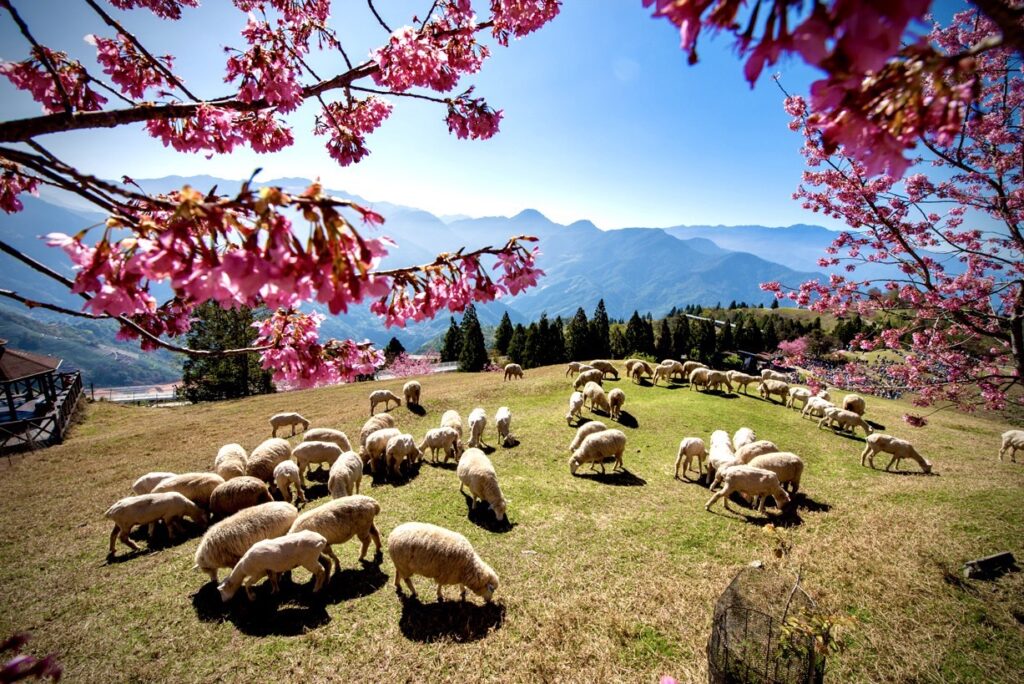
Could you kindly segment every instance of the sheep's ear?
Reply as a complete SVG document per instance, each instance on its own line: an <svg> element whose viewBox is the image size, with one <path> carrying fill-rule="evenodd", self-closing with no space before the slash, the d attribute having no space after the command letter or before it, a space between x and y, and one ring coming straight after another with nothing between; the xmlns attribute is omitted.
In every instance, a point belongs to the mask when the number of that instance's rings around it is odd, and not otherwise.
<svg viewBox="0 0 1024 684"><path fill-rule="evenodd" d="M493 584L489 583L487 585L487 589L491 592L493 593L496 589L496 588Z"/></svg>

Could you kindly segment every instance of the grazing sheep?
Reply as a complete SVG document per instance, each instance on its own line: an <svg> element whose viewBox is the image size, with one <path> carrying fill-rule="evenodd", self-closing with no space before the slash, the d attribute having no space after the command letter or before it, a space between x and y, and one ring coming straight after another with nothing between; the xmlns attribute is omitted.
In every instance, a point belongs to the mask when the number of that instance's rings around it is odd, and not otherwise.
<svg viewBox="0 0 1024 684"><path fill-rule="evenodd" d="M360 431L360 448L364 447L369 436L378 430L395 427L395 419L389 414L379 414L372 417L366 421Z"/></svg>
<svg viewBox="0 0 1024 684"><path fill-rule="evenodd" d="M745 445L735 451L734 458L739 464L747 464L756 457L765 454L781 451L774 442L767 440L758 440Z"/></svg>
<svg viewBox="0 0 1024 684"><path fill-rule="evenodd" d="M576 378L573 385L574 389L578 390L585 386L589 382L594 382L603 386L603 372L597 369L591 369L581 372Z"/></svg>
<svg viewBox="0 0 1024 684"><path fill-rule="evenodd" d="M425 453L428 447L431 451L431 461L436 464L438 450L443 450L445 456L444 460L445 464L450 460L457 460L461 454L462 450L459 434L453 427L442 427L428 430L423 440L417 447L421 453Z"/></svg>
<svg viewBox="0 0 1024 684"><path fill-rule="evenodd" d="M133 492L137 495L150 493L154 487L164 480L175 476L175 473L167 472L150 472L140 477L133 483L132 488Z"/></svg>
<svg viewBox="0 0 1024 684"><path fill-rule="evenodd" d="M187 515L194 521L201 524L206 524L206 514L200 507L179 492L148 493L124 498L114 503L105 513L105 517L113 521L114 525L109 544L109 555L114 556L116 539L135 551L140 549L130 538L129 533L134 526L147 524L151 526L158 520L163 520L171 537L175 536L175 526L180 518Z"/></svg>
<svg viewBox="0 0 1024 684"><path fill-rule="evenodd" d="M506 381L510 379L517 378L522 379L524 375L522 367L519 364L511 363L504 367L504 380Z"/></svg>
<svg viewBox="0 0 1024 684"><path fill-rule="evenodd" d="M215 458L213 471L219 475L226 481L235 477L245 476L246 472L246 467L248 456L244 448L240 444L232 443L222 446L219 450Z"/></svg>
<svg viewBox="0 0 1024 684"><path fill-rule="evenodd" d="M831 402L831 395L827 388L823 388L819 390L815 396L828 402Z"/></svg>
<svg viewBox="0 0 1024 684"><path fill-rule="evenodd" d="M272 437L277 437L276 433L279 428L287 427L291 427L291 431L290 436L294 436L296 432L296 426L302 424L302 431L307 430L310 422L297 413L290 412L288 413L281 413L273 415L269 420L272 430Z"/></svg>
<svg viewBox="0 0 1024 684"><path fill-rule="evenodd" d="M369 396L370 406L370 415L373 416L376 406L381 403L385 403L385 412L389 411L389 401L396 401L396 407L401 405L401 399L390 390L382 389L371 392Z"/></svg>
<svg viewBox="0 0 1024 684"><path fill-rule="evenodd" d="M325 464L329 468L343 452L342 448L333 442L315 441L304 441L293 447L292 454L298 467L300 480L304 480L307 468L314 464Z"/></svg>
<svg viewBox="0 0 1024 684"><path fill-rule="evenodd" d="M163 480L153 488L152 493L169 492L176 492L180 493L204 509L209 510L210 497L215 488L224 483L224 479L215 473L199 472L181 474Z"/></svg>
<svg viewBox="0 0 1024 684"><path fill-rule="evenodd" d="M799 400L803 406L805 407L812 395L810 390L802 387L798 387L794 386L789 388L786 404L787 408L796 408L795 403Z"/></svg>
<svg viewBox="0 0 1024 684"><path fill-rule="evenodd" d="M654 367L651 376L651 383L656 386L658 383L659 379L664 378L668 385L671 381L672 367L670 366L659 365Z"/></svg>
<svg viewBox="0 0 1024 684"><path fill-rule="evenodd" d="M680 378L685 378L682 362L670 359L666 359L661 361L659 365L669 367L670 369L670 378L674 378L678 376Z"/></svg>
<svg viewBox="0 0 1024 684"><path fill-rule="evenodd" d="M497 520L501 521L505 519L507 502L501 491L495 470L491 461L481 450L474 448L465 450L458 463L457 472L460 482L460 492L464 493L467 486L473 501L471 508L475 509L478 500L486 501L494 512Z"/></svg>
<svg viewBox="0 0 1024 684"><path fill-rule="evenodd" d="M609 415L611 411L608 397L601 386L593 382L588 382L583 391L584 399L584 408L589 400L591 412L595 412L600 409Z"/></svg>
<svg viewBox="0 0 1024 684"><path fill-rule="evenodd" d="M510 430L512 415L509 408L504 406L499 408L496 413L495 420L497 431L498 441L501 446L507 446L511 444L513 439Z"/></svg>
<svg viewBox="0 0 1024 684"><path fill-rule="evenodd" d="M801 412L801 417L822 417L826 408L836 408L833 403L821 397L814 396L809 398L805 404Z"/></svg>
<svg viewBox="0 0 1024 684"><path fill-rule="evenodd" d="M708 389L717 390L715 391L733 393L733 388L725 372L717 370L710 370L708 374ZM725 388L723 391L723 385Z"/></svg>
<svg viewBox="0 0 1024 684"><path fill-rule="evenodd" d="M463 426L460 414L454 410L448 410L442 415L440 427L448 427L454 429L457 434L457 440L460 450L463 437Z"/></svg>
<svg viewBox="0 0 1024 684"><path fill-rule="evenodd" d="M395 428L385 428L372 433L368 438L365 445L359 454L364 464L368 464L371 472L376 472L378 462L385 457L387 445L391 438L401 434L399 430Z"/></svg>
<svg viewBox="0 0 1024 684"><path fill-rule="evenodd" d="M232 568L251 546L259 541L280 536L287 533L298 514L297 508L287 502L271 502L244 509L210 527L201 540L195 553L195 564L193 568L201 570L209 575L212 581L217 582L217 572L219 568Z"/></svg>
<svg viewBox="0 0 1024 684"><path fill-rule="evenodd" d="M675 463L675 473L674 478L679 480L679 472L680 464L683 463L683 475L686 476L693 458L696 457L698 466L698 478L703 472L703 462L707 454L707 452L704 441L700 438L694 437L689 437L683 439L680 443L677 456Z"/></svg>
<svg viewBox="0 0 1024 684"><path fill-rule="evenodd" d="M1016 462L1015 457L1017 450L1024 450L1024 430L1008 430L1001 435L1001 446L999 451L998 460L1002 461L1005 453L1009 452L1011 462Z"/></svg>
<svg viewBox="0 0 1024 684"><path fill-rule="evenodd" d="M574 417L582 419L582 412L584 404L584 395L580 392L576 391L572 393L569 399L569 410L566 415L567 424L571 424Z"/></svg>
<svg viewBox="0 0 1024 684"><path fill-rule="evenodd" d="M628 377L632 377L632 372L636 364L643 362L642 360L633 358L629 358L624 361L625 371L625 375Z"/></svg>
<svg viewBox="0 0 1024 684"><path fill-rule="evenodd" d="M385 448L386 466L394 475L398 476L403 463L407 461L412 465L416 463L422 454L417 447L414 439L411 434L404 433L398 435L392 436L388 441Z"/></svg>
<svg viewBox="0 0 1024 684"><path fill-rule="evenodd" d="M470 438L468 444L469 447L478 447L483 444L483 436L487 420L486 414L483 408L477 407L469 414L468 421L470 433Z"/></svg>
<svg viewBox="0 0 1024 684"><path fill-rule="evenodd" d="M338 458L330 468L328 482L328 491L331 497L335 499L359 493L364 464L358 454L353 451L346 451Z"/></svg>
<svg viewBox="0 0 1024 684"><path fill-rule="evenodd" d="M314 592L319 592L324 583L326 572L319 562L319 557L328 543L323 536L314 532L302 531L256 542L245 553L218 588L222 602L229 602L240 587L244 585L248 600L253 600L252 585L268 576L272 586L272 593L277 593L279 589L277 581L278 575L301 566L310 571L316 578Z"/></svg>
<svg viewBox="0 0 1024 684"><path fill-rule="evenodd" d="M788 383L790 379L789 375L769 369L763 369L761 372L761 376L762 380L773 380Z"/></svg>
<svg viewBox="0 0 1024 684"><path fill-rule="evenodd" d="M269 483L273 482L273 470L277 464L291 457L291 447L287 440L276 438L271 438L258 445L250 454L246 463L246 474L260 479Z"/></svg>
<svg viewBox="0 0 1024 684"><path fill-rule="evenodd" d="M696 387L704 389L708 387L710 380L710 375L711 369L704 367L700 368L696 368L689 374L688 378L691 391Z"/></svg>
<svg viewBox="0 0 1024 684"><path fill-rule="evenodd" d="M336 572L341 572L341 563L331 547L336 544L343 544L354 537L358 538L362 544L358 558L363 561L372 539L376 548L375 553L380 553L382 546L380 536L374 520L381 510L379 503L369 496L355 495L335 499L299 515L291 526L290 532L311 531L323 536L327 543L324 552L332 561Z"/></svg>
<svg viewBox="0 0 1024 684"><path fill-rule="evenodd" d="M461 585L461 599L465 599L467 588L490 602L498 586L498 576L493 569L482 560L464 536L450 530L426 523L410 522L399 525L390 533L387 542L389 555L395 568L395 588L400 593L403 579L412 595L417 596L411 580L413 575L420 575L437 582L437 601L443 601L442 586L447 585Z"/></svg>
<svg viewBox="0 0 1024 684"><path fill-rule="evenodd" d="M601 472L605 474L604 463L605 457L614 456L615 460L613 471L624 468L623 463L623 455L626 443L626 435L617 429L608 429L587 436L582 443L573 453L569 460L570 474L575 475L580 463L591 463L591 470L596 462L601 468Z"/></svg>
<svg viewBox="0 0 1024 684"><path fill-rule="evenodd" d="M581 371L581 366L586 365L579 362L573 361L568 364L565 375L566 377L577 374Z"/></svg>
<svg viewBox="0 0 1024 684"><path fill-rule="evenodd" d="M349 439L345 433L338 430L327 428L315 428L304 432L303 441L312 442L329 442L335 444L343 451L351 451L352 447ZM387 414L383 414L390 418L392 417Z"/></svg>
<svg viewBox="0 0 1024 684"><path fill-rule="evenodd" d="M716 472L727 465L732 464L735 458L734 451L731 439L727 431L721 430L716 430L711 434L709 451L706 462L707 472L706 482L711 483L715 478Z"/></svg>
<svg viewBox="0 0 1024 684"><path fill-rule="evenodd" d="M632 378L635 383L639 384L642 377L646 375L648 377L653 377L654 370L650 364L641 360L636 360L627 375Z"/></svg>
<svg viewBox="0 0 1024 684"><path fill-rule="evenodd" d="M241 476L226 481L214 489L210 496L209 502L211 514L218 518L223 518L231 515L242 509L268 502L273 500L267 484L260 479L248 476Z"/></svg>
<svg viewBox="0 0 1024 684"><path fill-rule="evenodd" d="M589 421L578 428L574 437L569 446L570 453L575 451L583 442L588 436L607 429L605 425L599 421Z"/></svg>
<svg viewBox="0 0 1024 684"><path fill-rule="evenodd" d="M614 420L619 420L621 414L621 410L626 398L624 391L618 388L615 388L608 394L609 410L610 417Z"/></svg>
<svg viewBox="0 0 1024 684"><path fill-rule="evenodd" d="M911 459L918 463L924 473L930 473L932 469L932 464L921 456L909 441L891 436L883 433L873 433L866 438L866 445L861 455L861 466L865 465L865 460L874 469L874 457L876 453L883 452L891 454L892 458L886 468L888 472L894 464L899 466L899 461L905 458Z"/></svg>
<svg viewBox="0 0 1024 684"><path fill-rule="evenodd" d="M605 375L612 374L615 380L619 380L619 373L612 363L606 360L592 360L589 365L593 368L601 371Z"/></svg>
<svg viewBox="0 0 1024 684"><path fill-rule="evenodd" d="M756 441L756 434L752 429L745 427L741 427L733 435L731 444L734 452L738 452L743 447Z"/></svg>
<svg viewBox="0 0 1024 684"><path fill-rule="evenodd" d="M739 371L731 370L727 372L727 376L730 382L735 385L738 389L742 387L744 394L748 394L748 387L750 384L759 383L762 378L749 375Z"/></svg>
<svg viewBox="0 0 1024 684"><path fill-rule="evenodd" d="M778 477L774 472L744 465L736 465L723 470L721 481L725 485L711 496L704 508L709 511L712 504L719 499L723 500L724 507L729 511L729 497L734 491L748 496L761 497L758 509L763 514L767 496L772 496L780 508L789 504L790 498L782 487Z"/></svg>
<svg viewBox="0 0 1024 684"><path fill-rule="evenodd" d="M687 379L695 368L708 368L705 364L695 361L687 361L683 363L683 367L682 376Z"/></svg>
<svg viewBox="0 0 1024 684"><path fill-rule="evenodd" d="M789 391L789 385L783 381L769 378L761 381L758 387L759 394L762 398L771 402L771 396L778 396L781 404L787 400Z"/></svg>
<svg viewBox="0 0 1024 684"><path fill-rule="evenodd" d="M403 385L403 394L407 406L420 405L421 386L419 382L415 381L409 381Z"/></svg>
<svg viewBox="0 0 1024 684"><path fill-rule="evenodd" d="M858 395L854 394L849 394L844 397L842 405L842 409L855 413L859 416L863 416L865 412L866 407L864 399Z"/></svg>
<svg viewBox="0 0 1024 684"><path fill-rule="evenodd" d="M851 434L855 432L855 427L861 427L864 431L866 435L872 434L873 430L859 415L851 411L837 408L827 408L817 426L820 428L826 423L833 428L838 425L841 431L849 430Z"/></svg>
<svg viewBox="0 0 1024 684"><path fill-rule="evenodd" d="M732 452L732 440L726 430L714 430L710 437L710 443L711 447L720 446Z"/></svg>
<svg viewBox="0 0 1024 684"><path fill-rule="evenodd" d="M291 487L294 486L296 501L302 502L306 501L302 485L303 481L298 465L294 461L286 460L276 465L273 472L273 476L275 484L285 502L292 502Z"/></svg>
<svg viewBox="0 0 1024 684"><path fill-rule="evenodd" d="M780 483L784 487L788 482L790 494L795 494L799 490L804 464L800 457L790 452L776 452L757 456L748 463L749 467L765 469L776 473Z"/></svg>

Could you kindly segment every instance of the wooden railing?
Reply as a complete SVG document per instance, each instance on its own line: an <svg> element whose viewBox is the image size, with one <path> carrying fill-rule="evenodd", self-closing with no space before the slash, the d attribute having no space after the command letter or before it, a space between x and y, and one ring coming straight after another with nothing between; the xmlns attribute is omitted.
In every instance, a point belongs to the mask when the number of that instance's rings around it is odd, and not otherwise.
<svg viewBox="0 0 1024 684"><path fill-rule="evenodd" d="M54 404L46 414L4 423L0 423L0 451L14 451L26 448L33 449L62 443L66 428L72 417L83 392L83 385L80 372L60 375L59 390Z"/></svg>

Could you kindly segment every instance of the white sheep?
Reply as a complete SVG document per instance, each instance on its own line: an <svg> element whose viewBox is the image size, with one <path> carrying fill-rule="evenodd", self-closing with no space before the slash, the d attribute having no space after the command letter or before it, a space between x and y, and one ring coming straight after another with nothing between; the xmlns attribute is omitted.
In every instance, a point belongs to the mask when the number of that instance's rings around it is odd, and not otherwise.
<svg viewBox="0 0 1024 684"><path fill-rule="evenodd" d="M789 386L785 381L769 378L761 381L758 387L759 394L762 398L771 402L771 396L778 396L780 403L785 403L788 397L789 390Z"/></svg>
<svg viewBox="0 0 1024 684"><path fill-rule="evenodd" d="M574 389L579 390L589 382L593 382L603 386L603 380L604 374L599 369L592 369L581 372L576 378L573 385Z"/></svg>
<svg viewBox="0 0 1024 684"><path fill-rule="evenodd" d="M301 566L310 571L316 578L314 592L319 592L325 581L326 572L319 562L319 557L328 543L322 535L309 531L302 531L260 541L252 545L235 565L229 575L217 588L223 602L229 602L240 587L244 585L248 600L253 600L252 585L268 576L272 586L272 593L277 593L279 589L277 578L280 574Z"/></svg>
<svg viewBox="0 0 1024 684"><path fill-rule="evenodd" d="M272 437L276 437L277 429L290 426L291 430L290 436L294 436L296 432L296 426L302 424L302 431L307 430L310 422L296 412L289 412L287 413L279 413L272 416L269 420L272 430Z"/></svg>
<svg viewBox="0 0 1024 684"><path fill-rule="evenodd" d="M318 441L303 441L295 446L292 450L292 455L298 468L300 480L304 480L307 468L314 464L325 465L329 468L341 454L344 450L334 442Z"/></svg>
<svg viewBox="0 0 1024 684"><path fill-rule="evenodd" d="M800 457L790 452L774 452L754 457L747 465L754 468L759 468L775 472L782 486L789 484L789 490L792 495L798 492L804 467L804 463Z"/></svg>
<svg viewBox="0 0 1024 684"><path fill-rule="evenodd" d="M711 369L704 367L693 369L688 377L690 388L692 390L696 387L705 388L709 385Z"/></svg>
<svg viewBox="0 0 1024 684"><path fill-rule="evenodd" d="M363 561L372 539L376 548L376 553L380 553L382 546L380 536L374 520L381 510L379 503L369 496L355 495L335 499L299 515L291 526L290 532L309 531L315 532L323 536L327 543L324 552L332 561L335 567L335 572L341 572L341 562L331 547L336 544L343 544L354 537L358 538L362 544L358 558Z"/></svg>
<svg viewBox="0 0 1024 684"><path fill-rule="evenodd" d="M496 472L491 461L481 450L474 448L465 450L458 463L457 472L460 482L460 492L465 493L465 488L468 487L472 498L472 508L476 509L477 501L486 501L494 512L497 520L501 521L505 519L507 504L499 485Z"/></svg>
<svg viewBox="0 0 1024 684"><path fill-rule="evenodd" d="M805 404L801 412L801 417L815 417L819 418L823 416L826 408L835 408L835 405L830 401L818 396L814 396L809 398Z"/></svg>
<svg viewBox="0 0 1024 684"><path fill-rule="evenodd" d="M343 451L351 451L352 447L350 441L345 432L338 430L327 428L315 428L306 431L303 437L303 441L307 441L330 442L335 444Z"/></svg>
<svg viewBox="0 0 1024 684"><path fill-rule="evenodd" d="M588 364L593 368L601 371L605 375L612 374L617 381L619 378L619 373L612 363L606 360L593 360Z"/></svg>
<svg viewBox="0 0 1024 684"><path fill-rule="evenodd" d="M707 385L709 389L721 392L727 392L732 393L733 389L726 373L722 371L710 369L708 373L707 380ZM725 388L723 391L723 385Z"/></svg>
<svg viewBox="0 0 1024 684"><path fill-rule="evenodd" d="M226 481L233 478L246 475L246 465L248 456L244 448L240 445L236 443L223 445L219 450L215 458L213 470Z"/></svg>
<svg viewBox="0 0 1024 684"><path fill-rule="evenodd" d="M335 499L350 496L359 492L363 470L363 461L355 451L346 451L338 458L330 468L328 480L328 491L331 497Z"/></svg>
<svg viewBox="0 0 1024 684"><path fill-rule="evenodd" d="M361 448L365 446L367 440L370 435L378 430L395 427L395 422L394 417L389 414L384 413L373 416L365 422L360 431L360 436L359 443Z"/></svg>
<svg viewBox="0 0 1024 684"><path fill-rule="evenodd" d="M462 535L447 529L426 523L408 522L397 526L388 537L387 543L389 555L395 568L395 588L401 594L401 583L403 579L412 595L417 596L411 580L413 575L420 575L437 582L437 601L443 601L442 587L446 585L461 585L461 598L465 599L467 588L490 602L500 580L494 570L481 559L467 539Z"/></svg>
<svg viewBox="0 0 1024 684"><path fill-rule="evenodd" d="M1008 430L1001 435L1001 446L999 451L998 460L1002 461L1005 454L1008 452L1010 456L1011 462L1016 462L1015 457L1017 450L1024 450L1024 430Z"/></svg>
<svg viewBox="0 0 1024 684"><path fill-rule="evenodd" d="M734 452L738 452L743 447L756 441L756 433L751 428L745 427L740 427L734 434L731 442Z"/></svg>
<svg viewBox="0 0 1024 684"><path fill-rule="evenodd" d="M602 473L605 473L604 464L605 457L614 456L615 460L613 471L623 468L623 455L626 443L626 435L619 430L615 429L608 429L587 436L580 445L573 453L569 460L570 474L575 475L578 468L582 463L591 463L591 470L595 463L599 465Z"/></svg>
<svg viewBox="0 0 1024 684"><path fill-rule="evenodd" d="M420 382L412 380L405 383L403 387L403 394L407 406L420 405L421 387Z"/></svg>
<svg viewBox="0 0 1024 684"><path fill-rule="evenodd" d="M794 405L797 401L801 402L802 407L806 405L812 395L810 389L794 386L789 388L786 404L787 408L798 408Z"/></svg>
<svg viewBox="0 0 1024 684"><path fill-rule="evenodd" d="M509 407L501 406L497 411L495 417L495 422L497 431L497 435L499 444L506 447L510 445L514 439L510 431L511 427L512 415Z"/></svg>
<svg viewBox="0 0 1024 684"><path fill-rule="evenodd" d="M483 408L478 407L472 410L468 417L468 422L470 434L470 438L468 442L468 447L478 447L483 444L483 437L486 426L487 418L486 413Z"/></svg>
<svg viewBox="0 0 1024 684"><path fill-rule="evenodd" d="M385 450L386 466L395 476L399 476L401 465L407 461L412 465L416 463L422 454L417 447L414 439L411 434L403 433L391 437L388 441Z"/></svg>
<svg viewBox="0 0 1024 684"><path fill-rule="evenodd" d="M727 431L723 430L716 430L712 432L709 442L711 447L720 446L732 451L732 440Z"/></svg>
<svg viewBox="0 0 1024 684"><path fill-rule="evenodd" d="M379 462L384 459L388 442L391 438L401 434L399 430L395 428L384 428L373 433L367 438L366 443L360 453L360 457L364 464L368 464L371 472L377 472L377 467Z"/></svg>
<svg viewBox="0 0 1024 684"><path fill-rule="evenodd" d="M679 472L680 464L683 463L683 474L685 477L689 470L692 460L696 457L698 468L698 478L703 472L703 463L707 453L706 447L704 442L701 438L695 437L688 437L683 439L680 443L675 464L675 473L674 478L679 480Z"/></svg>
<svg viewBox="0 0 1024 684"><path fill-rule="evenodd" d="M761 376L762 380L773 380L788 383L790 379L789 375L769 369L763 369L761 372Z"/></svg>
<svg viewBox="0 0 1024 684"><path fill-rule="evenodd" d="M818 424L819 429L827 423L833 430L836 425L843 431L849 430L852 434L856 427L860 427L864 430L866 435L872 434L873 430L861 416L851 411L846 410L833 407L824 410L824 414Z"/></svg>
<svg viewBox="0 0 1024 684"><path fill-rule="evenodd" d="M565 377L572 375L578 374L581 370L581 366L586 365L579 362L574 361L569 363L566 370Z"/></svg>
<svg viewBox="0 0 1024 684"><path fill-rule="evenodd" d="M438 450L443 450L445 456L444 460L445 464L450 460L457 460L462 452L462 448L458 433L453 427L441 427L428 430L422 442L417 447L421 453L425 453L428 447L431 451L431 461L436 464Z"/></svg>
<svg viewBox="0 0 1024 684"><path fill-rule="evenodd" d="M660 379L665 378L667 385L671 380L672 367L668 366L659 365L654 367L651 376L651 381L653 385L657 385L659 380Z"/></svg>
<svg viewBox="0 0 1024 684"><path fill-rule="evenodd" d="M659 365L668 367L670 370L670 378L678 377L681 378L685 378L683 363L672 359L666 359L661 361Z"/></svg>
<svg viewBox="0 0 1024 684"><path fill-rule="evenodd" d="M864 399L858 395L854 394L849 394L844 397L842 405L842 409L855 413L859 416L863 416L865 412L866 408Z"/></svg>
<svg viewBox="0 0 1024 684"><path fill-rule="evenodd" d="M614 420L619 420L621 415L621 411L626 399L626 395L622 389L616 388L609 393L608 392L609 415Z"/></svg>
<svg viewBox="0 0 1024 684"><path fill-rule="evenodd" d="M742 387L744 394L748 394L748 386L751 384L759 383L762 378L753 376L734 370L727 371L727 377L732 384L736 385L737 389Z"/></svg>
<svg viewBox="0 0 1024 684"><path fill-rule="evenodd" d="M735 451L734 458L739 464L748 464L754 458L761 455L780 451L779 447L773 442L768 440L758 440L745 445Z"/></svg>
<svg viewBox="0 0 1024 684"><path fill-rule="evenodd" d="M632 377L632 373L634 368L636 364L642 362L640 359L630 358L624 361L625 373L626 377Z"/></svg>
<svg viewBox="0 0 1024 684"><path fill-rule="evenodd" d="M724 507L729 511L729 496L735 491L750 497L761 497L758 509L763 514L767 496L772 496L780 508L786 506L790 501L789 496L782 487L777 475L771 471L744 465L736 465L723 470L720 480L724 486L713 494L706 504L705 509L709 511L712 504L719 499L723 500Z"/></svg>
<svg viewBox="0 0 1024 684"><path fill-rule="evenodd" d="M154 487L162 481L176 475L175 473L169 472L150 472L140 477L133 483L132 488L134 494L138 495L150 493Z"/></svg>
<svg viewBox="0 0 1024 684"><path fill-rule="evenodd" d="M510 363L504 367L504 380L507 380L517 378L522 379L524 375L524 372L520 364Z"/></svg>
<svg viewBox="0 0 1024 684"><path fill-rule="evenodd" d="M279 438L271 438L263 442L252 450L246 462L246 474L260 479L269 483L273 482L273 470L277 464L291 457L291 447L287 440Z"/></svg>
<svg viewBox="0 0 1024 684"><path fill-rule="evenodd" d="M827 388L823 388L817 392L815 396L828 402L831 402L831 394Z"/></svg>
<svg viewBox="0 0 1024 684"><path fill-rule="evenodd" d="M584 408L589 400L591 412L595 412L599 409L610 415L610 409L609 400L607 395L599 384L592 382L588 382L583 391L584 399Z"/></svg>
<svg viewBox="0 0 1024 684"><path fill-rule="evenodd" d="M175 527L181 516L189 516L194 521L201 524L206 524L206 514L200 507L179 492L165 492L161 493L148 493L124 498L114 503L105 513L105 517L113 521L114 525L109 544L109 555L114 556L115 544L118 539L134 551L140 549L130 538L129 533L135 525L153 525L156 521L163 520L171 537L175 536Z"/></svg>
<svg viewBox="0 0 1024 684"><path fill-rule="evenodd" d="M695 361L687 361L683 363L683 367L682 376L687 379L695 368L708 368L705 364Z"/></svg>
<svg viewBox="0 0 1024 684"><path fill-rule="evenodd" d="M873 433L866 438L866 445L861 455L861 466L865 465L865 461L874 469L874 457L876 453L883 452L891 454L892 458L886 468L888 472L894 464L899 466L899 461L905 458L911 459L919 464L924 473L930 473L932 469L932 464L920 455L909 441L882 433Z"/></svg>
<svg viewBox="0 0 1024 684"><path fill-rule="evenodd" d="M294 487L295 491L295 500L301 502L306 501L303 489L303 479L298 465L293 461L289 460L285 460L275 466L273 473L273 477L275 484L285 502L292 502L291 488Z"/></svg>
<svg viewBox="0 0 1024 684"><path fill-rule="evenodd" d="M654 370L650 364L641 360L636 360L628 373L635 383L639 384L643 376L653 377L654 373Z"/></svg>
<svg viewBox="0 0 1024 684"><path fill-rule="evenodd" d="M717 471L733 463L735 456L731 438L727 432L723 430L716 430L711 435L709 445L709 450L706 465L707 475L706 480L709 484L714 481Z"/></svg>
<svg viewBox="0 0 1024 684"><path fill-rule="evenodd" d="M370 415L373 415L377 405L381 403L385 403L385 412L389 410L389 401L396 401L396 407L401 405L401 399L389 390L381 389L371 392L369 396L370 406Z"/></svg>
<svg viewBox="0 0 1024 684"><path fill-rule="evenodd" d="M599 421L588 421L579 427L576 432L574 437L569 446L570 453L575 451L583 442L588 436L607 429L606 425Z"/></svg>
<svg viewBox="0 0 1024 684"><path fill-rule="evenodd" d="M574 417L577 418L582 419L582 412L584 404L584 398L582 392L576 391L572 393L569 399L569 409L566 415L567 424L571 424Z"/></svg>
<svg viewBox="0 0 1024 684"><path fill-rule="evenodd" d="M209 499L210 511L212 515L218 518L223 518L231 515L242 509L268 502L273 500L267 484L260 479L243 475L226 481L215 488L212 492Z"/></svg>
<svg viewBox="0 0 1024 684"><path fill-rule="evenodd" d="M446 410L442 416L440 426L454 429L457 434L457 441L460 449L463 436L463 424L460 414L454 410Z"/></svg>
<svg viewBox="0 0 1024 684"><path fill-rule="evenodd" d="M270 502L241 510L209 528L200 541L194 557L195 564L193 568L207 573L213 582L217 582L217 572L219 568L233 568L249 548L258 541L286 534L299 513L294 506L285 502Z"/></svg>
<svg viewBox="0 0 1024 684"><path fill-rule="evenodd" d="M178 492L185 496L202 508L209 510L210 497L215 488L224 483L224 479L215 473L199 472L181 474L164 480L153 488L152 493L169 492Z"/></svg>

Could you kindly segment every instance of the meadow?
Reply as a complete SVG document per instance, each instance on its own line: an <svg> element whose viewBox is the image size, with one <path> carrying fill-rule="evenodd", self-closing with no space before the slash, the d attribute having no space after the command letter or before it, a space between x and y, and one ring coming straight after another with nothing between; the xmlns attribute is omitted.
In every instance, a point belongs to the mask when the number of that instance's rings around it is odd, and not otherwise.
<svg viewBox="0 0 1024 684"><path fill-rule="evenodd" d="M510 406L517 445L490 453L509 504L510 525L497 525L489 511L469 512L453 467L424 464L410 478L395 483L363 481L362 491L382 504L377 523L383 537L401 522L417 520L441 525L465 534L502 580L492 605L476 597L436 604L431 581L416 579L421 601L398 598L388 558L359 564L357 541L335 548L345 568L320 595L312 595L308 572L297 570L278 596L261 584L252 605L241 594L226 608L205 575L190 568L200 532L132 555L121 545L113 562L105 558L110 527L102 513L145 472L207 470L221 444L238 441L249 450L271 434L266 418L278 411L300 411L315 426L339 428L356 437L368 414L367 393L382 386L400 393L402 380L303 391L170 409L90 403L64 445L0 460L0 635L28 630L34 653L57 652L69 682L172 681L464 681L652 682L665 673L683 682L706 680L706 648L715 600L736 572L754 560L795 578L826 612L855 619L843 632L845 651L829 658L827 680L839 682L1011 682L1024 674L1024 572L991 581L962 580L963 561L1005 550L1024 558L1024 463L996 462L1000 433L1011 426L986 416L940 411L925 428L910 428L900 418L910 404L869 398L866 417L892 434L911 439L934 466L934 475L921 475L915 463L904 462L899 473L859 465L863 438L833 434L789 409L741 394L729 396L611 381L628 395L621 428L628 435L624 474L569 476L567 446L575 431L564 420L570 385L562 366L528 370L523 381L503 382L500 373L423 376L423 412L392 408L399 427L419 438L451 407L466 417L472 408ZM802 456L806 463L801 492L786 516L765 516L741 507L703 509L710 492L699 483L672 479L679 439L743 426ZM777 560L767 522L783 527L792 551ZM322 474L310 489L311 499L327 496ZM497 443L491 423L485 441Z"/></svg>

